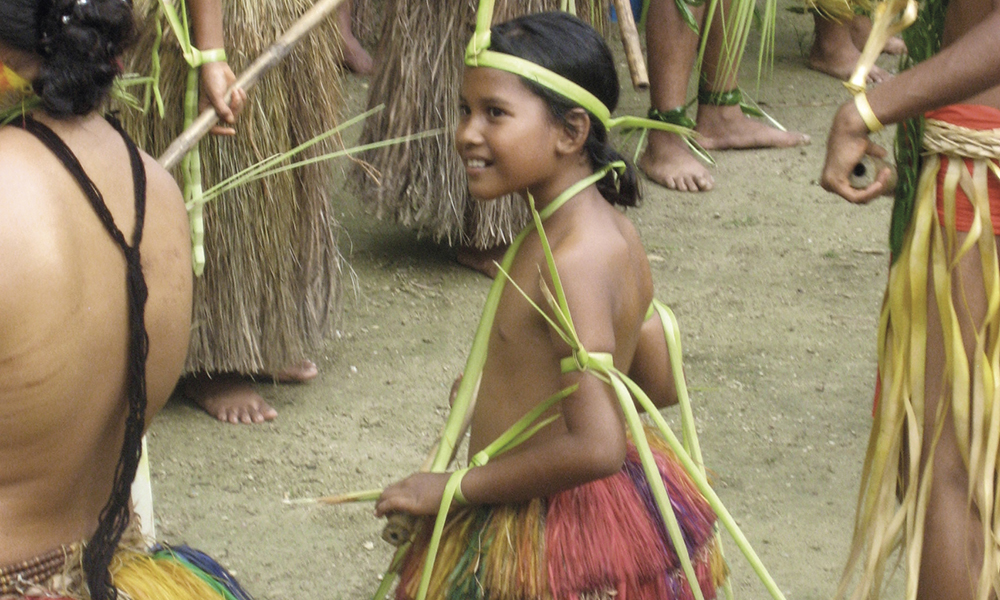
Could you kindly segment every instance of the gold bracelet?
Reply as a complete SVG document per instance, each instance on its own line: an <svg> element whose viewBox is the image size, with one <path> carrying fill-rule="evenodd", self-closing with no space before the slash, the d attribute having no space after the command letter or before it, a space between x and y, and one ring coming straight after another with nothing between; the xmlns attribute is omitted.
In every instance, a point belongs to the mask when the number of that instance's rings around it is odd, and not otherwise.
<svg viewBox="0 0 1000 600"><path fill-rule="evenodd" d="M867 98L866 92L862 90L854 94L854 102L857 110L870 133L875 133L885 128L874 113Z"/></svg>

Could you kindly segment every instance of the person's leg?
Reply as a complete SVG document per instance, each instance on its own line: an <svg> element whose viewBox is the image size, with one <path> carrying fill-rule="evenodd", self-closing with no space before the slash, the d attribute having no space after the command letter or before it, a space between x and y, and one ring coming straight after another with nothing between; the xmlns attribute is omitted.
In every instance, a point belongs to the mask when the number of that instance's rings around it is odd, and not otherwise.
<svg viewBox="0 0 1000 600"><path fill-rule="evenodd" d="M809 68L845 81L849 79L860 56L860 51L852 36L852 28L850 23L840 22L814 13L814 38L808 61ZM872 69L868 77L869 83L878 83L891 77L887 72L876 65ZM867 39L867 34L862 35Z"/></svg>
<svg viewBox="0 0 1000 600"><path fill-rule="evenodd" d="M789 147L808 143L809 137L801 133L782 131L746 116L737 103L729 105L707 102L699 102L696 131L700 134L699 143L708 150ZM716 13L715 19L709 30L702 70L701 86L709 92L722 93L738 89L737 68L728 66L725 54L725 34L722 22L723 10Z"/></svg>
<svg viewBox="0 0 1000 600"><path fill-rule="evenodd" d="M344 65L353 72L360 75L370 75L374 70L374 64L373 60L354 35L352 24L352 0L345 0L337 10L338 27L343 43L342 49Z"/></svg>
<svg viewBox="0 0 1000 600"><path fill-rule="evenodd" d="M459 246L456 250L456 260L461 265L481 273L491 279L495 278L499 272L498 263L501 262L508 248L508 244L502 244L491 248L483 249L477 248L471 245L467 245Z"/></svg>
<svg viewBox="0 0 1000 600"><path fill-rule="evenodd" d="M872 23L869 17L862 15L857 15L849 22L849 29L851 38L854 45L859 51L863 49L872 28ZM906 43L898 36L892 36L887 42L883 52L885 54L897 56L907 53Z"/></svg>
<svg viewBox="0 0 1000 600"><path fill-rule="evenodd" d="M983 538L979 513L968 501L968 471L958 449L954 424L949 411L934 454L933 475L926 518L917 594L919 600L960 600L973 598L982 564ZM945 387L944 374L944 340L929 267L928 283L927 353L925 383L925 418L922 456L926 456L933 438L934 415ZM959 263L952 300L960 321L966 353L971 356L975 346L974 328L984 320L986 304L980 258L974 247ZM966 235L959 234L956 246L960 246Z"/></svg>
<svg viewBox="0 0 1000 600"><path fill-rule="evenodd" d="M650 0L646 27L651 109L662 112L667 112L685 106L689 79L698 51L698 35L684 22L673 0ZM683 191L703 191L712 189L714 181L707 168L691 152L683 139L674 134L650 130L647 144L638 165L651 180L668 188ZM700 23L703 13L703 8L691 8Z"/></svg>

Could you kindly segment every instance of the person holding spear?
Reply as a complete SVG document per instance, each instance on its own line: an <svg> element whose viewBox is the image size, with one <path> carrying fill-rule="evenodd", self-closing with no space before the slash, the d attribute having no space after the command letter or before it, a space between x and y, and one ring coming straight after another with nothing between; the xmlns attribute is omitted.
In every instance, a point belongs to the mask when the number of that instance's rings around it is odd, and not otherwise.
<svg viewBox="0 0 1000 600"><path fill-rule="evenodd" d="M234 423L258 423L274 419L277 413L252 386L255 379L283 382L304 382L318 376L317 366L307 358L332 332L340 301L341 258L336 243L338 227L330 211L329 196L334 184L332 169L316 163L230 189L209 204L200 203L198 194L244 168L294 147L335 126L341 102L338 82L342 76L342 38L336 17L325 18L293 51L293 55L262 77L251 100L238 88L227 103L225 95L235 79L230 65L240 72L272 43L260 33L259 23L267 21L279 32L292 25L312 4L307 0L229 3L223 8L217 0L190 0L176 5L155 0L137 0L141 37L127 64L130 71L157 75L164 114L125 111L124 126L153 153L160 154L198 110L182 111L189 71L197 65L203 106L213 106L224 122L214 131L225 135L203 140L196 154L190 154L178 177L187 182L187 200L196 237L204 229L203 242L196 239L194 323L181 392L219 420ZM306 150L302 159L323 155L335 149L327 139ZM162 39L155 32L165 27Z"/></svg>

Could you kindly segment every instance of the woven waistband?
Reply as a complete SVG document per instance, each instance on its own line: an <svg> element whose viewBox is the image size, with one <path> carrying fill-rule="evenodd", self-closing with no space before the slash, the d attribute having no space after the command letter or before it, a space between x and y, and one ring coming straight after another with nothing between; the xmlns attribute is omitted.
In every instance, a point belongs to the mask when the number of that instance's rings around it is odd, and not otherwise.
<svg viewBox="0 0 1000 600"><path fill-rule="evenodd" d="M1000 159L1000 129L977 130L963 127L943 121L927 118L923 139L923 147L927 152L959 157L977 159Z"/></svg>

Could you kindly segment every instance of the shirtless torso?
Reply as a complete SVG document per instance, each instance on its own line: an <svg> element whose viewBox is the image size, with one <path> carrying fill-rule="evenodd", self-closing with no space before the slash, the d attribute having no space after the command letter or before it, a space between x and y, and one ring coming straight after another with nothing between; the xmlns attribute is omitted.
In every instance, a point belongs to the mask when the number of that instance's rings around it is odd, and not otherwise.
<svg viewBox="0 0 1000 600"><path fill-rule="evenodd" d="M531 459L505 461L501 456L476 473L470 473L462 487L468 491L480 489L475 481L497 477L510 481L510 486L486 486L505 489L503 497L490 497L488 501L515 501L548 494L597 477L587 470L594 466L580 451L602 454L604 448L624 448L624 427L616 398L609 387L592 375L560 374L560 360L572 354L569 347L512 284L508 283L500 300L490 341L472 425L470 456L490 443L537 404L570 384L580 383L580 390L561 404L562 417L511 453ZM591 187L556 211L544 224L578 335L588 352L611 352L617 367L627 372L635 352L640 327L652 298L652 281L646 256L634 226ZM538 305L552 315L541 288L541 281L554 290L538 234L533 231L521 246L510 272L511 279Z"/></svg>
<svg viewBox="0 0 1000 600"><path fill-rule="evenodd" d="M984 16L998 11L998 3L994 0L951 0L946 17L943 38L943 46L946 48L984 21ZM972 95L961 103L985 105L1000 109L1000 84L980 93Z"/></svg>
<svg viewBox="0 0 1000 600"><path fill-rule="evenodd" d="M11 126L0 128L0 333L0 523L0 564L9 564L65 544L89 538L108 499L123 440L124 424L128 314L123 253L105 230L78 184L48 149L26 131ZM165 403L181 372L189 335L192 280L187 219L181 196L172 178L149 156L143 155L147 184L145 225L141 249L143 270L149 293L144 323L149 337L147 422ZM64 140L102 194L118 228L130 239L135 223L135 197L126 146L117 132L101 117L93 115L59 122L40 114L35 117Z"/></svg>

